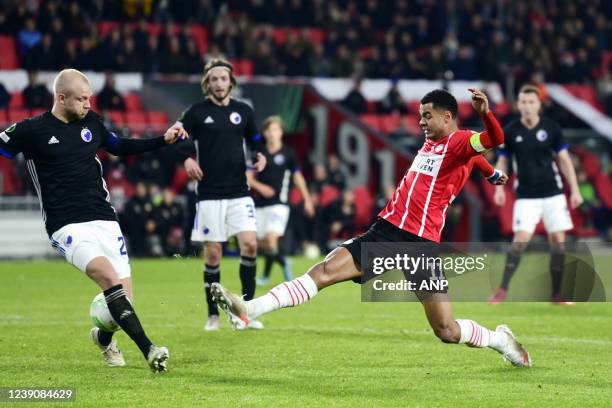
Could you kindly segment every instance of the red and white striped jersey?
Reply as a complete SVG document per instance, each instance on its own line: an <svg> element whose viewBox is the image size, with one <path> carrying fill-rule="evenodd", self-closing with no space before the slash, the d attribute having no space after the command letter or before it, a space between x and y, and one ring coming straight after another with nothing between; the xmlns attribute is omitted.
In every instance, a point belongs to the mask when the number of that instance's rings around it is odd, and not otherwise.
<svg viewBox="0 0 612 408"><path fill-rule="evenodd" d="M479 140L479 134L470 130L458 130L437 141L427 139L410 167L398 185L392 198L378 216L393 224L399 228L418 236L439 243L442 230L444 226L446 213L449 205L458 194L467 180L473 166L470 160L484 150Z"/></svg>

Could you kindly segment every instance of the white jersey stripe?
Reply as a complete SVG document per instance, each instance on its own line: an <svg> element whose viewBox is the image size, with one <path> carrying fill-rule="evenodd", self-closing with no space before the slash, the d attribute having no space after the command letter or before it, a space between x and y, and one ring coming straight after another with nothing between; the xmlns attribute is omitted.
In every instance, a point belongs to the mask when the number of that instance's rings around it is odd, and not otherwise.
<svg viewBox="0 0 612 408"><path fill-rule="evenodd" d="M41 214L44 222L46 222L46 214L44 210L42 198L41 187L39 182L37 173L33 159L26 160L26 163L32 180L39 199L40 206L41 210Z"/></svg>
<svg viewBox="0 0 612 408"><path fill-rule="evenodd" d="M98 163L100 168L100 174L103 188L107 195L105 199L110 205L111 200L110 193L107 187L107 185L103 176L103 169L102 164L97 155L96 154L95 159ZM116 212L115 208L111 205L110 207L112 208L115 213L117 213Z"/></svg>
<svg viewBox="0 0 612 408"><path fill-rule="evenodd" d="M422 236L425 227L428 208L432 194L434 188L436 183L439 172L439 170L432 179L424 207L423 212L420 229L419 228L418 236ZM449 145L452 138L454 134L454 131L449 137L447 142L445 145L440 164L440 170L444 163L444 159Z"/></svg>
<svg viewBox="0 0 612 408"><path fill-rule="evenodd" d="M291 171L287 169L284 173L282 184L279 196L281 202L283 203L287 203L288 199L289 186L290 184Z"/></svg>
<svg viewBox="0 0 612 408"><path fill-rule="evenodd" d="M398 186L392 198L392 207L391 211L386 214L382 219L386 219L392 215L395 211L395 206L400 194L401 187L399 186ZM400 184L405 184L406 179L405 175L402 179Z"/></svg>
<svg viewBox="0 0 612 408"><path fill-rule="evenodd" d="M409 211L409 205L412 193L416 184L418 178L421 173L417 172L416 171L416 175L412 182L406 201L405 209L401 222L399 226L400 229L403 229L404 224Z"/></svg>

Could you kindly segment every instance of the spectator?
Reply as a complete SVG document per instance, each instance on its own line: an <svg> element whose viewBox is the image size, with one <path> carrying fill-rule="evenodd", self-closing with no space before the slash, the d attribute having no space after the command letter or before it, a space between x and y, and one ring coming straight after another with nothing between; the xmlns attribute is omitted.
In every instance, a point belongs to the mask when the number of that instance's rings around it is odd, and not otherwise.
<svg viewBox="0 0 612 408"><path fill-rule="evenodd" d="M46 85L38 82L38 71L28 71L28 85L23 89L22 93L25 107L32 109L33 108L42 108L47 109L51 107L53 97L47 88Z"/></svg>
<svg viewBox="0 0 612 408"><path fill-rule="evenodd" d="M123 97L115 88L115 79L113 74L108 71L105 75L105 82L104 86L97 96L97 102L98 108L102 111L112 110L116 110L125 111L126 109L125 101Z"/></svg>
<svg viewBox="0 0 612 408"><path fill-rule="evenodd" d="M183 207L175 201L175 196L171 189L167 188L163 190L163 202L154 210L154 216L158 235L159 235L163 251L168 256L181 252L184 243L182 230L185 219L185 215Z"/></svg>
<svg viewBox="0 0 612 408"><path fill-rule="evenodd" d="M136 194L126 203L124 214L120 217L121 227L125 234L128 241L130 253L135 257L147 256L150 252L148 248L147 237L154 229L153 212L154 208L147 190L147 187L144 182L138 182L135 188Z"/></svg>
<svg viewBox="0 0 612 408"><path fill-rule="evenodd" d="M0 109L7 109L9 105L10 102L11 96L8 92L5 86L0 81Z"/></svg>
<svg viewBox="0 0 612 408"><path fill-rule="evenodd" d="M393 81L392 86L386 96L382 99L380 103L379 108L380 113L384 113L388 114L390 113L407 114L408 112L406 103L401 95L397 86L397 81Z"/></svg>
<svg viewBox="0 0 612 408"><path fill-rule="evenodd" d="M327 174L328 174L327 180L328 184L332 185L338 189L338 191L343 191L346 186L346 179L344 174L341 168L341 163L339 159L334 153L328 156Z"/></svg>
<svg viewBox="0 0 612 408"><path fill-rule="evenodd" d="M352 87L341 103L344 107L353 113L359 115L367 112L367 103L365 98L361 92L361 83L362 81L360 77L354 77Z"/></svg>
<svg viewBox="0 0 612 408"><path fill-rule="evenodd" d="M29 51L40 43L42 39L42 34L38 31L36 27L36 23L34 19L30 17L26 19L24 28L19 32L18 37L18 42L19 48L21 55L26 55Z"/></svg>

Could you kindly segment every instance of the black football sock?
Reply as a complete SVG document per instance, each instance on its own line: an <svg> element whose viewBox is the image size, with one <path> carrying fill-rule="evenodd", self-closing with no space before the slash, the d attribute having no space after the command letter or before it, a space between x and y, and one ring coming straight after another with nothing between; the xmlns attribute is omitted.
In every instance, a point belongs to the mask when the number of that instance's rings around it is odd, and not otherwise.
<svg viewBox="0 0 612 408"><path fill-rule="evenodd" d="M110 332L104 331L100 329L98 332L98 340L99 344L105 347L109 345L111 343L114 332Z"/></svg>
<svg viewBox="0 0 612 408"><path fill-rule="evenodd" d="M152 343L146 335L136 314L130 302L127 298L121 283L108 289L103 292L107 303L110 314L117 323L123 330L137 345L145 357L147 358Z"/></svg>
<svg viewBox="0 0 612 408"><path fill-rule="evenodd" d="M286 264L286 260L285 255L283 250L279 249L275 256L275 261L279 263L282 268L284 268Z"/></svg>
<svg viewBox="0 0 612 408"><path fill-rule="evenodd" d="M551 250L550 266L550 270L552 282L552 297L560 295L564 269L564 262L565 252L558 250Z"/></svg>
<svg viewBox="0 0 612 408"><path fill-rule="evenodd" d="M271 274L271 270L273 265L274 259L274 255L270 253L266 252L264 256L265 263L264 264L264 270L263 277L265 278L269 278Z"/></svg>
<svg viewBox="0 0 612 408"><path fill-rule="evenodd" d="M205 264L204 277L204 285L206 300L208 307L208 316L219 315L218 307L212 298L211 291L211 287L212 283L216 283L220 282L220 269L219 265L214 266L212 265Z"/></svg>
<svg viewBox="0 0 612 408"><path fill-rule="evenodd" d="M507 290L511 279L516 270L517 269L521 259L521 251L511 248L507 255L504 272L501 285L501 288Z"/></svg>
<svg viewBox="0 0 612 408"><path fill-rule="evenodd" d="M240 278L242 286L242 292L244 295L244 300L248 301L253 299L255 291L256 284L255 280L256 274L256 258L253 257L241 256L240 261Z"/></svg>

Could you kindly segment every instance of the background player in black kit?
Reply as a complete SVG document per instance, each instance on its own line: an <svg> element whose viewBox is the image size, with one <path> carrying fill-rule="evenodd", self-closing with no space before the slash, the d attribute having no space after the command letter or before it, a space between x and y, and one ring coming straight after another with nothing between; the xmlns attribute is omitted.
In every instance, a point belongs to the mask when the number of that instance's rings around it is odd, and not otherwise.
<svg viewBox="0 0 612 408"><path fill-rule="evenodd" d="M526 84L519 91L517 106L520 112L520 119L509 124L504 130L506 136L505 146L500 153L496 168L507 173L508 162L513 160L518 182L516 188L517 198L513 211L513 243L507 257L503 277L500 287L490 300L490 304L498 304L506 298L509 283L520 262L521 255L531 239L537 224L542 219L547 232L551 250L550 269L552 281L552 302L558 304L572 304L561 297L560 293L563 275L565 232L574 228L572 223L563 189L559 168L570 188L570 204L572 209L578 207L583 201L577 182L576 174L559 126L554 121L540 116L541 102L539 88ZM497 205L503 206L505 202L505 193L503 187L496 187L494 200ZM558 161L559 169L555 161L555 157Z"/></svg>
<svg viewBox="0 0 612 408"><path fill-rule="evenodd" d="M248 144L252 152L259 152L253 167L255 171L262 171L266 164L266 158L261 152L265 149L256 128L253 110L247 104L231 98L230 93L236 83L231 64L224 60L214 59L206 64L201 84L203 92L208 96L205 100L194 104L186 110L169 132L177 131L191 135L193 143L185 143L178 146L185 157L184 165L189 176L198 181L196 213L191 236L191 241L204 243L204 284L209 316L205 327L205 331L218 330L218 309L210 294L210 284L220 281L220 264L222 256L222 243L235 234L240 246L240 278L245 299L252 299L255 291L257 244L254 202L250 196L246 176L246 161L243 142ZM260 322L254 321L248 328L263 328ZM195 153L196 159L191 158Z"/></svg>
<svg viewBox="0 0 612 408"><path fill-rule="evenodd" d="M263 277L257 280L258 285L267 285L271 270L274 262L278 262L283 269L284 278L287 282L293 279L290 266L290 259L283 254L278 241L284 235L291 210L288 204L291 181L293 181L304 199L304 210L307 216L312 217L314 213L314 206L305 180L297 162L294 151L290 148L283 145L283 120L278 116L271 116L264 120L262 128L266 148L264 152L267 162L266 168L256 176L252 171L247 173L249 184L255 194L255 203L257 211L257 233L260 251L264 252L265 262Z"/></svg>
<svg viewBox="0 0 612 408"><path fill-rule="evenodd" d="M139 154L177 141L178 131L167 132L166 136L145 140L122 139L104 127L100 116L90 110L91 85L87 77L77 70L67 69L60 72L54 80L54 102L52 110L37 116L12 125L0 134L0 153L10 157L22 152L40 200L43 219L53 247L70 263L85 273L103 290L110 313L118 324L138 346L154 372L165 371L168 356L168 348L154 346L146 335L132 306L131 270L123 236L119 226L114 208L109 204L110 196L102 176L102 166L96 154L100 147L115 155ZM100 348L108 366L124 366L125 361L110 333L94 328L91 332L92 339Z"/></svg>

